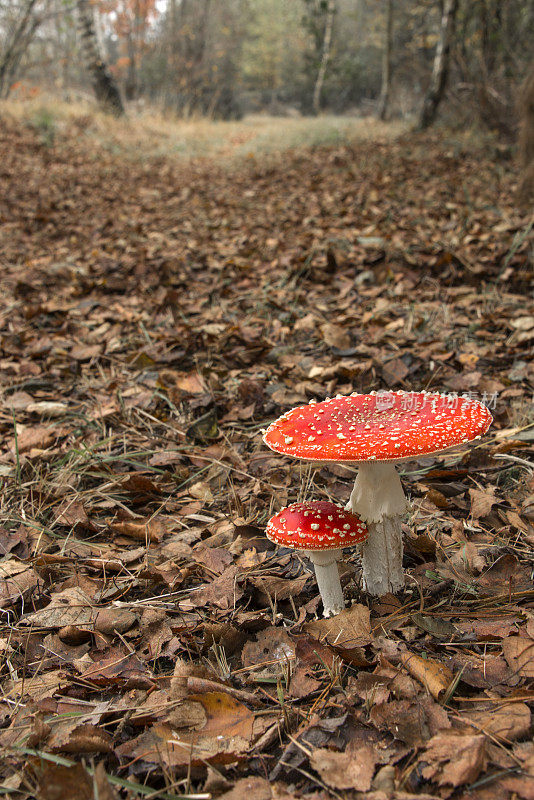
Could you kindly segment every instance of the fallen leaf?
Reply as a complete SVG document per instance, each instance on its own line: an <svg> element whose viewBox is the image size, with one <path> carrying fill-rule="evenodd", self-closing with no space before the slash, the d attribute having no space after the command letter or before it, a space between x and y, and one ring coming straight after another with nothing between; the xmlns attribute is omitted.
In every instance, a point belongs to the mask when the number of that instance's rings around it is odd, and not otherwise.
<svg viewBox="0 0 534 800"><path fill-rule="evenodd" d="M89 597L79 587L73 587L53 594L50 603L43 609L21 617L20 624L25 625L30 625L34 628L63 628L67 626L91 626L96 618L96 612Z"/></svg>
<svg viewBox="0 0 534 800"><path fill-rule="evenodd" d="M15 456L18 448L18 453L22 454L34 449L44 450L55 441L59 433L56 429L41 425L33 427L27 426L17 425L17 431L16 442L13 437L10 449L10 453Z"/></svg>
<svg viewBox="0 0 534 800"><path fill-rule="evenodd" d="M117 633L122 634L129 630L137 621L137 615L127 609L110 607L97 610L94 621L95 630L108 635L113 635Z"/></svg>
<svg viewBox="0 0 534 800"><path fill-rule="evenodd" d="M223 610L236 606L237 602L243 597L244 591L240 587L238 582L239 574L236 566L231 565L216 579L191 593L190 599L194 604L199 605L212 604Z"/></svg>
<svg viewBox="0 0 534 800"><path fill-rule="evenodd" d="M47 748L52 752L58 752L77 754L83 754L112 753L112 736L104 730L95 725L89 724L75 724L69 727L65 730L60 726L53 727L52 732L47 741Z"/></svg>
<svg viewBox="0 0 534 800"><path fill-rule="evenodd" d="M163 521L157 517L147 519L122 521L111 523L110 528L112 532L140 541L149 542L159 542L166 531L166 527Z"/></svg>
<svg viewBox="0 0 534 800"><path fill-rule="evenodd" d="M166 765L175 767L204 764L206 762L223 764L232 762L247 755L254 737L254 713L241 703L222 692L209 692L198 695L191 695L188 699L193 702L198 702L203 708L206 720L205 724L197 730L192 730L188 727L182 728L175 728L168 724L158 723L136 739L130 740L115 749L118 755L130 758L141 758L144 762L159 764L163 761Z"/></svg>
<svg viewBox="0 0 534 800"><path fill-rule="evenodd" d="M5 608L17 602L25 600L38 585L39 580L39 576L32 568L12 557L0 562L0 608Z"/></svg>
<svg viewBox="0 0 534 800"><path fill-rule="evenodd" d="M402 652L400 658L401 662L411 674L425 686L434 698L438 700L441 694L445 692L453 679L453 675L449 668L433 659L424 659L414 654L407 652Z"/></svg>
<svg viewBox="0 0 534 800"><path fill-rule="evenodd" d="M276 576L266 575L250 578L249 582L259 590L267 599L271 599L276 602L288 599L290 597L296 597L300 595L310 576L306 574L297 578L291 579Z"/></svg>
<svg viewBox="0 0 534 800"><path fill-rule="evenodd" d="M349 608L345 609L335 616L307 623L303 629L322 642L326 642L332 646L345 650L349 650L367 645L372 640L369 607L359 604L354 604Z"/></svg>
<svg viewBox="0 0 534 800"><path fill-rule="evenodd" d="M239 778L232 789L218 796L218 800L243 800L243 798L249 798L252 800L271 800L273 796L270 782L264 778L258 777ZM286 800L282 796L279 800Z"/></svg>
<svg viewBox="0 0 534 800"><path fill-rule="evenodd" d="M36 758L31 763L31 769L37 782L36 793L36 800L57 800L69 798L69 800L94 800L94 781L82 764L77 764L66 766L50 762L46 760ZM104 795L103 800L107 800Z"/></svg>
<svg viewBox="0 0 534 800"><path fill-rule="evenodd" d="M194 498L201 500L205 502L212 503L214 499L212 492L209 486L206 482L200 481L191 485L189 489L189 495Z"/></svg>
<svg viewBox="0 0 534 800"><path fill-rule="evenodd" d="M420 759L421 771L425 779L438 783L440 786L451 785L455 787L475 781L484 767L485 761L485 746L486 738L482 735L461 734L453 731L446 731L438 734L429 741L423 754Z"/></svg>
<svg viewBox="0 0 534 800"><path fill-rule="evenodd" d="M534 639L518 636L511 636L503 640L502 644L502 648L504 656L511 669L520 676L530 678L534 678Z"/></svg>
<svg viewBox="0 0 534 800"><path fill-rule="evenodd" d="M130 653L124 654L115 648L102 658L96 661L92 662L80 671L80 679L91 685L102 687L118 686L125 690L138 688L145 689L153 689L155 684L148 667L134 654Z"/></svg>
<svg viewBox="0 0 534 800"><path fill-rule="evenodd" d="M396 386L402 383L409 373L409 369L403 360L399 358L400 359L394 359L390 361L382 366L382 376L388 387Z"/></svg>
<svg viewBox="0 0 534 800"><path fill-rule="evenodd" d="M310 766L318 772L322 780L329 786L335 789L354 789L361 792L369 791L378 758L373 748L364 745L353 751L350 745L345 752L337 752L321 748L315 749L310 757Z"/></svg>
<svg viewBox="0 0 534 800"><path fill-rule="evenodd" d="M55 401L42 401L38 402L32 402L27 405L25 410L29 413L34 413L40 416L47 417L57 417L64 416L68 409L67 405L63 403Z"/></svg>
<svg viewBox="0 0 534 800"><path fill-rule="evenodd" d="M511 741L527 735L530 729L531 721L531 713L529 707L524 703L510 703L500 707L485 711L471 711L461 717L472 723L478 731L506 741Z"/></svg>
<svg viewBox="0 0 534 800"><path fill-rule="evenodd" d="M87 345L79 344L72 347L70 351L70 355L74 360L83 362L84 361L88 361L99 356L102 352L103 349L101 344Z"/></svg>
<svg viewBox="0 0 534 800"><path fill-rule="evenodd" d="M252 681L262 678L280 677L285 674L290 675L296 659L295 645L287 632L283 628L271 627L258 633L255 641L249 641L244 645L241 656L241 660L244 667L256 667L251 674Z"/></svg>
<svg viewBox="0 0 534 800"><path fill-rule="evenodd" d="M494 487L490 487L489 489L483 491L475 488L469 488L469 493L471 501L471 515L473 520L477 520L481 517L487 516L490 512L493 506L497 501Z"/></svg>
<svg viewBox="0 0 534 800"><path fill-rule="evenodd" d="M370 720L378 729L387 731L395 738L411 746L420 746L441 729L449 728L451 724L444 709L427 697L415 702L411 700L391 700L374 705L370 712Z"/></svg>
<svg viewBox="0 0 534 800"><path fill-rule="evenodd" d="M350 336L345 328L332 323L325 323L319 327L324 340L329 347L333 347L339 350L346 350L350 348L351 344Z"/></svg>
<svg viewBox="0 0 534 800"><path fill-rule="evenodd" d="M79 525L84 528L95 531L97 529L90 520L82 503L71 499L62 502L55 512L55 521L60 524L72 527Z"/></svg>

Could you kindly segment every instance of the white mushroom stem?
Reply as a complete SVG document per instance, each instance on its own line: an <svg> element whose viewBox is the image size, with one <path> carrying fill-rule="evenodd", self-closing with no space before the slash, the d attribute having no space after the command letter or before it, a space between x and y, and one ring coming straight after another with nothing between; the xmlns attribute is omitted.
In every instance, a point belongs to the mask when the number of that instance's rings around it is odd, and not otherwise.
<svg viewBox="0 0 534 800"><path fill-rule="evenodd" d="M329 617L337 614L345 608L337 563L341 559L342 553L341 548L321 551L316 550L306 551L306 554L314 564L316 578L319 590L323 603L325 617Z"/></svg>
<svg viewBox="0 0 534 800"><path fill-rule="evenodd" d="M404 576L402 562L403 553L402 532L402 517L407 510L407 503L394 462L359 462L358 472L349 502L346 508L361 517L368 527L369 535L362 548L363 578L363 587L370 595L379 596L400 590L404 584Z"/></svg>

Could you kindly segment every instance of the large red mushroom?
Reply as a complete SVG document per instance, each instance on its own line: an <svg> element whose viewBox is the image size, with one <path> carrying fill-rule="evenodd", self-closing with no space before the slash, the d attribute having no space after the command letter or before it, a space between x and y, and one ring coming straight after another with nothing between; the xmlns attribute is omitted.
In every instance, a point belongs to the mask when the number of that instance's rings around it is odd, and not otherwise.
<svg viewBox="0 0 534 800"><path fill-rule="evenodd" d="M357 463L358 472L347 508L360 516L369 527L369 536L363 548L363 584L368 593L378 596L399 590L404 584L402 561L403 552L401 526L407 503L395 464L402 460L439 453L478 438L488 430L493 419L487 407L477 400L435 393L399 391L341 396L295 408L271 424L264 434L264 442L275 451L301 459L325 463L336 462Z"/></svg>

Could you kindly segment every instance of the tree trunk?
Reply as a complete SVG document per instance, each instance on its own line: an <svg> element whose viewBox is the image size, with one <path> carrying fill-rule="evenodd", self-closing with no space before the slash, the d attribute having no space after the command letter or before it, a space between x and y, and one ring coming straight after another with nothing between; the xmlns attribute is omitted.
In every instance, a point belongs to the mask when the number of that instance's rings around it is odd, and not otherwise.
<svg viewBox="0 0 534 800"><path fill-rule="evenodd" d="M521 170L519 190L519 199L521 203L531 203L534 199L534 61L529 68L521 89L519 101L520 125L519 148L521 163Z"/></svg>
<svg viewBox="0 0 534 800"><path fill-rule="evenodd" d="M378 104L377 115L379 119L385 120L387 116L391 89L391 64L392 42L393 20L393 0L386 0L386 31L382 61L382 81L381 92Z"/></svg>
<svg viewBox="0 0 534 800"><path fill-rule="evenodd" d="M18 22L15 26L0 57L0 97L5 98L9 95L10 89L15 77L19 63L35 32L41 23L41 18L35 15L34 10L37 0L27 0Z"/></svg>
<svg viewBox="0 0 534 800"><path fill-rule="evenodd" d="M87 68L91 76L94 91L98 102L105 111L110 112L117 116L121 116L125 113L123 104L118 87L106 64L100 51L95 29L92 6L89 0L76 0L82 52Z"/></svg>
<svg viewBox="0 0 534 800"><path fill-rule="evenodd" d="M451 45L453 41L455 22L458 6L458 0L445 0L442 16L440 34L435 55L432 75L429 88L424 99L417 127L420 131L432 125L436 118L439 105L444 95L448 77Z"/></svg>
<svg viewBox="0 0 534 800"><path fill-rule="evenodd" d="M326 15L325 28L321 60L317 77L314 89L312 108L314 113L318 114L320 110L320 106L321 94L323 86L327 67L330 59L333 24L336 8L336 0L328 0Z"/></svg>

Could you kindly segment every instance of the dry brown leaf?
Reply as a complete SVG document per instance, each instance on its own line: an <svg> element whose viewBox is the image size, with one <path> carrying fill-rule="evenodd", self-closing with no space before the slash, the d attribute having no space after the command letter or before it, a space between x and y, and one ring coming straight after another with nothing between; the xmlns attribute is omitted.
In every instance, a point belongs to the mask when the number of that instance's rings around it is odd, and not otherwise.
<svg viewBox="0 0 534 800"><path fill-rule="evenodd" d="M12 439L12 443L10 449L11 454L14 456L18 448L19 455L34 449L43 450L53 443L60 433L56 428L40 425L34 427L17 425L17 440Z"/></svg>
<svg viewBox="0 0 534 800"><path fill-rule="evenodd" d="M202 764L208 761L215 763L230 763L248 754L254 735L254 713L241 703L222 692L208 692L200 695L191 695L188 700L201 704L205 714L206 722L201 729L192 731L188 728L176 729L167 724L158 723L145 733L136 739L128 741L115 749L118 754L127 757L140 758L147 763L163 763L175 767Z"/></svg>
<svg viewBox="0 0 534 800"><path fill-rule="evenodd" d="M52 696L55 692L59 690L61 684L65 685L65 680L61 670L51 670L35 676L14 681L8 688L9 696L16 697L29 697L34 701Z"/></svg>
<svg viewBox="0 0 534 800"><path fill-rule="evenodd" d="M521 617L514 615L493 615L487 618L467 620L455 623L458 629L467 634L474 634L478 640L482 640L486 639L493 640L503 638L509 635L517 629L517 625L521 622Z"/></svg>
<svg viewBox="0 0 534 800"><path fill-rule="evenodd" d="M485 491L469 487L469 493L471 500L471 514L474 520L476 520L489 514L493 506L497 501L494 487L491 487Z"/></svg>
<svg viewBox="0 0 534 800"><path fill-rule="evenodd" d="M142 663L138 657L132 653L125 654L117 648L112 648L105 657L97 661L86 663L80 668L80 678L91 685L107 687L112 686L118 686L124 689L153 689L155 684L147 665Z"/></svg>
<svg viewBox="0 0 534 800"><path fill-rule="evenodd" d="M270 800L273 796L270 782L264 778L258 777L248 777L237 780L234 787L218 797L218 800L244 800L244 798L250 798L250 800ZM276 798L280 797L277 791ZM284 798L279 799L284 800Z"/></svg>
<svg viewBox="0 0 534 800"><path fill-rule="evenodd" d="M485 760L485 736L476 734L470 735L463 735L453 731L445 731L436 735L428 742L425 752L421 757L422 774L426 779L437 783L441 786L450 785L456 787L476 780L484 766Z"/></svg>
<svg viewBox="0 0 534 800"><path fill-rule="evenodd" d="M72 347L70 351L70 355L74 360L83 362L84 361L88 361L99 356L102 352L103 348L101 344L86 345L80 344Z"/></svg>
<svg viewBox="0 0 534 800"><path fill-rule="evenodd" d="M176 705L173 705L172 709L167 713L166 718L170 725L174 728L179 729L186 728L192 730L200 730L206 726L208 717L202 703L188 699L184 699Z"/></svg>
<svg viewBox="0 0 534 800"><path fill-rule="evenodd" d="M318 640L344 650L349 650L369 644L371 640L370 612L368 607L360 604L354 604L349 608L345 609L335 616L307 623L303 628Z"/></svg>
<svg viewBox="0 0 534 800"><path fill-rule="evenodd" d="M512 320L511 319L509 324L516 330L523 332L528 331L534 328L534 316L522 316Z"/></svg>
<svg viewBox="0 0 534 800"><path fill-rule="evenodd" d="M89 597L78 587L73 587L53 594L50 603L44 608L31 614L23 615L20 621L21 625L30 625L34 628L63 628L67 626L91 626L94 622L97 613Z"/></svg>
<svg viewBox="0 0 534 800"><path fill-rule="evenodd" d="M339 350L348 350L351 345L350 337L347 331L344 327L330 323L325 323L319 327L324 340L329 347L333 347Z"/></svg>
<svg viewBox="0 0 534 800"><path fill-rule="evenodd" d="M503 640L502 647L504 656L511 669L519 675L523 677L534 678L534 640L530 638L519 636L511 636Z"/></svg>
<svg viewBox="0 0 534 800"><path fill-rule="evenodd" d="M34 413L43 417L57 417L64 416L69 407L65 404L57 401L41 401L37 402L32 402L27 405L25 410L29 413Z"/></svg>
<svg viewBox="0 0 534 800"><path fill-rule="evenodd" d="M531 722L531 713L529 707L524 703L510 703L500 707L485 711L475 711L462 715L462 719L472 722L475 728L483 733L488 734L500 739L511 741L522 737L528 734Z"/></svg>
<svg viewBox="0 0 534 800"><path fill-rule="evenodd" d="M43 759L35 759L30 765L37 781L37 788L36 800L57 800L69 798L69 800L94 800L94 785L93 780L82 764L77 764L70 766L65 766L53 763ZM102 800L108 800L104 794ZM107 796L112 799L112 794Z"/></svg>
<svg viewBox="0 0 534 800"><path fill-rule="evenodd" d="M238 583L239 574L237 568L232 565L227 568L221 575L210 583L205 585L191 593L190 597L191 601L196 605L212 604L223 610L234 607L244 594Z"/></svg>
<svg viewBox="0 0 534 800"><path fill-rule="evenodd" d="M294 642L284 628L270 627L258 633L255 641L248 641L243 648L241 658L244 667L257 667L252 674L256 679L262 677L279 677L285 674L290 674L295 662L296 655Z"/></svg>
<svg viewBox="0 0 534 800"><path fill-rule="evenodd" d="M370 720L378 729L387 731L395 738L411 746L419 746L427 741L429 737L451 726L446 711L426 696L423 700L419 698L416 702L408 700L392 700L374 705L370 713Z"/></svg>
<svg viewBox="0 0 534 800"><path fill-rule="evenodd" d="M411 674L425 686L434 698L438 700L440 696L448 687L453 679L453 675L450 669L437 661L430 659L424 659L414 654L407 652L403 652L400 657L401 662Z"/></svg>
<svg viewBox="0 0 534 800"><path fill-rule="evenodd" d="M109 607L97 610L95 617L94 624L95 630L108 635L113 635L116 633L124 633L130 629L137 621L137 615L128 609Z"/></svg>
<svg viewBox="0 0 534 800"><path fill-rule="evenodd" d="M213 494L210 487L208 483L202 481L198 481L190 486L189 491L189 495L194 498L208 503L212 503L214 499Z"/></svg>
<svg viewBox="0 0 534 800"><path fill-rule="evenodd" d="M79 525L84 528L95 529L95 527L91 522L82 503L71 499L72 500L66 500L60 504L55 513L55 521L60 524L74 527Z"/></svg>
<svg viewBox="0 0 534 800"><path fill-rule="evenodd" d="M119 796L111 784L108 779L103 762L99 762L95 768L93 780L95 785L95 797L99 800L119 800Z"/></svg>
<svg viewBox="0 0 534 800"><path fill-rule="evenodd" d="M31 592L36 589L39 581L39 576L32 568L21 562L13 558L8 558L0 563L0 608L4 608L15 603L26 599Z"/></svg>
<svg viewBox="0 0 534 800"><path fill-rule="evenodd" d="M409 370L405 363L402 359L398 358L399 359L394 359L383 365L382 370L382 376L388 387L396 386L402 383L409 373Z"/></svg>
<svg viewBox="0 0 534 800"><path fill-rule="evenodd" d="M159 517L149 518L150 519L120 521L111 523L110 528L112 532L140 541L147 542L159 542L166 531L165 523Z"/></svg>
<svg viewBox="0 0 534 800"><path fill-rule="evenodd" d="M376 764L378 759L373 747L364 745L353 749L349 746L345 752L337 752L323 748L316 748L310 757L310 766L318 772L322 780L329 786L335 789L354 789L361 792L367 792L370 788Z"/></svg>
<svg viewBox="0 0 534 800"><path fill-rule="evenodd" d="M266 598L270 598L275 601L279 601L287 599L290 597L296 597L300 595L310 576L308 574L292 579L270 575L266 575L250 578L249 582L259 590Z"/></svg>
<svg viewBox="0 0 534 800"><path fill-rule="evenodd" d="M516 591L528 591L532 589L532 581L530 568L525 564L520 562L515 556L510 553L506 553L498 558L494 563L477 578L476 585L488 595L505 594Z"/></svg>
<svg viewBox="0 0 534 800"><path fill-rule="evenodd" d="M211 573L221 575L225 569L233 563L233 555L226 549L219 547L206 547L201 545L194 550L191 554L191 558L198 563L205 565Z"/></svg>
<svg viewBox="0 0 534 800"><path fill-rule="evenodd" d="M112 752L112 738L109 733L95 725L91 724L76 724L72 726L70 724L67 730L63 730L61 726L55 726L50 736L47 741L47 747L53 752L58 752L77 754L85 754L108 753Z"/></svg>

